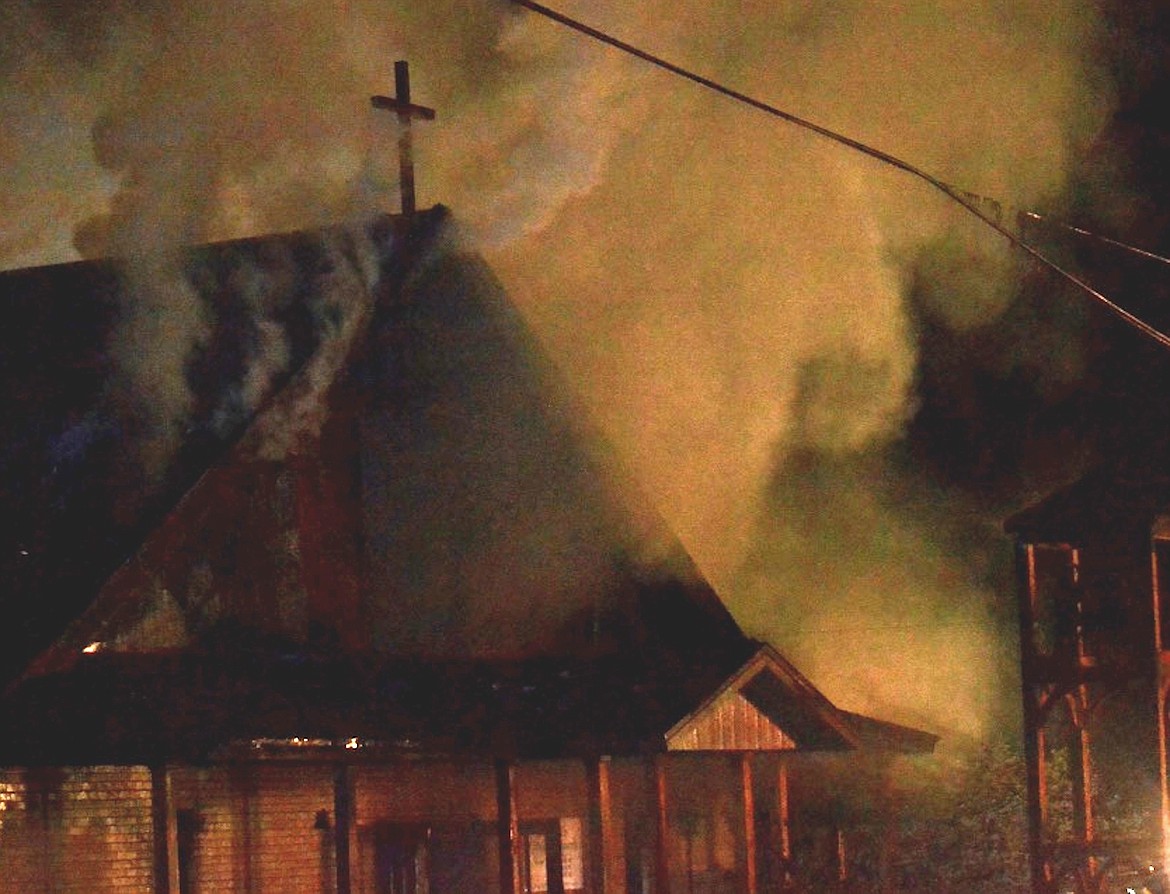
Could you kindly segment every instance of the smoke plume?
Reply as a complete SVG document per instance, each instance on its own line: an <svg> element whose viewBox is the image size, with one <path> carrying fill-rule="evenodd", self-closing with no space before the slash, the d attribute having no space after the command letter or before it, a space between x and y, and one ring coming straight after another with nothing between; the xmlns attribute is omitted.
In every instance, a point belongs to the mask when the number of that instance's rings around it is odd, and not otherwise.
<svg viewBox="0 0 1170 894"><path fill-rule="evenodd" d="M175 418L184 414L183 364L206 325L151 264L181 243L298 227L394 207L394 122L369 110L369 94L389 91L393 59L410 59L415 100L438 109L438 120L418 125L419 201L448 203L477 236L513 296L743 624L788 651L844 706L977 734L985 731L997 630L981 607L996 598L967 572L968 552L890 505L889 492L906 474L890 458L914 409L917 336L908 296L913 282L932 283L920 304L950 327L992 326L1011 299L1014 265L1005 248L921 185L848 151L634 62L498 0L316 4L281 0L131 5L105 0L79 10L48 0L11 4L12 40L0 62L10 87L0 100L7 121L0 152L11 182L0 200L0 258L6 266L66 259L75 251L139 257L151 283L125 343L161 351L124 362ZM689 3L594 4L565 0L564 11L768 101L912 161L942 179L1021 207L1057 203L1069 172L1104 121L1110 100L1087 52L1101 37L1095 8L1085 0L997 2ZM855 629L846 653L830 629ZM900 665L883 686L875 677L884 662Z"/></svg>

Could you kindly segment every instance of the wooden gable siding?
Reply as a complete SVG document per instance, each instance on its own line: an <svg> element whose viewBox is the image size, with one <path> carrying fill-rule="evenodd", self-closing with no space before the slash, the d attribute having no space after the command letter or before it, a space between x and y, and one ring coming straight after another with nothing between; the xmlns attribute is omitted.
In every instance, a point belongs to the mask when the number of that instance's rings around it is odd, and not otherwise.
<svg viewBox="0 0 1170 894"><path fill-rule="evenodd" d="M725 692L690 721L667 738L667 748L672 751L693 750L790 750L796 747L795 742L751 703L736 689Z"/></svg>

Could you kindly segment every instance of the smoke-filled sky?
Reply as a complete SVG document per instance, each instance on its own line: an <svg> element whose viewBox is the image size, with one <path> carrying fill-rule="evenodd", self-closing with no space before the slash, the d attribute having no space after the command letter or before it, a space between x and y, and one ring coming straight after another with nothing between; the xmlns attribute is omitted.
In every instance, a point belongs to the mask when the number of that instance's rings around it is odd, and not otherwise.
<svg viewBox="0 0 1170 894"><path fill-rule="evenodd" d="M918 180L628 58L501 0L182 2L8 0L2 4L0 268L112 253L134 259L144 281L159 281L178 244L307 226L395 206L395 123L369 109L369 94L392 91L392 61L410 59L415 100L438 109L438 120L416 126L419 204L445 203L469 229L529 321L747 631L772 641L840 705L939 730L981 736L1013 714L1010 553L997 521L1093 456L1102 439L1089 395L1124 378L1081 297L1034 272L997 237ZM1089 0L909 0L905 2L558 2L558 9L735 88L898 156L962 189L1069 218L1157 250L1165 220L1147 161L1157 155L1144 105L1160 84L1165 29L1157 3L1115 9ZM189 406L181 369L206 324L183 290L158 289L122 323L121 367L164 412L180 418ZM1076 256L1070 244L1051 242L1065 262Z"/></svg>

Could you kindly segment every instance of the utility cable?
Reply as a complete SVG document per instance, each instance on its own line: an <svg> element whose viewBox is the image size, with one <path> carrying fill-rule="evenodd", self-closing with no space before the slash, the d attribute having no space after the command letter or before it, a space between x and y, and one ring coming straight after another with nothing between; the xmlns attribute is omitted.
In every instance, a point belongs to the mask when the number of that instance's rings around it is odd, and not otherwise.
<svg viewBox="0 0 1170 894"><path fill-rule="evenodd" d="M1022 219L1034 220L1078 235L1159 263L1170 266L1170 258L1153 252L1050 217L1033 211L1021 211L1020 215Z"/></svg>
<svg viewBox="0 0 1170 894"><path fill-rule="evenodd" d="M618 50L727 97L816 134L920 179L958 204L1038 262L1081 290L1124 322L1166 348L1170 348L1170 337L1119 305L1080 277L1048 258L1035 248L1014 234L993 217L967 200L963 192L952 187L925 171L893 155L774 106L675 64L532 0L509 0L513 3Z"/></svg>
<svg viewBox="0 0 1170 894"><path fill-rule="evenodd" d="M1023 233L1030 222L1042 224L1052 229L1064 230L1079 236L1140 257L1144 259L1170 266L1170 258L1116 239L1111 238L1048 215L1005 205L997 199L981 195L949 185L949 187L962 195L966 200L976 203L984 209L990 208L996 221L1002 221L1005 209L1014 213L1018 232Z"/></svg>

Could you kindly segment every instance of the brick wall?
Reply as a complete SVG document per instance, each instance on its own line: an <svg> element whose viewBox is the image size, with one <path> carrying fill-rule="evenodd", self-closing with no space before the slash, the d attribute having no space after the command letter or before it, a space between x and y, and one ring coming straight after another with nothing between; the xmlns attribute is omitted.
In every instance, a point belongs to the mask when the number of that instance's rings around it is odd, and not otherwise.
<svg viewBox="0 0 1170 894"><path fill-rule="evenodd" d="M331 894L335 889L335 859L333 843L333 775L330 767L293 764L172 770L172 790L178 829L178 860L183 881L195 892L245 891L267 894ZM328 825L317 822L321 810Z"/></svg>
<svg viewBox="0 0 1170 894"><path fill-rule="evenodd" d="M110 894L150 891L152 882L151 780L147 768L94 767L41 770L2 770L0 778L0 892L53 892L57 894Z"/></svg>
<svg viewBox="0 0 1170 894"><path fill-rule="evenodd" d="M177 835L177 864L185 892L249 892L253 894L332 894L335 890L335 858L333 842L333 778L331 768L299 765L254 765L235 768L183 768L170 771ZM0 894L121 894L153 891L153 842L150 771L143 767L97 767L38 770L0 769ZM327 827L317 817L324 810Z"/></svg>
<svg viewBox="0 0 1170 894"><path fill-rule="evenodd" d="M231 772L221 768L211 769L180 769L172 771L172 797L176 810L178 858L182 880L192 891L222 891L245 890L243 884L246 866L237 865L235 855L240 841L236 786Z"/></svg>
<svg viewBox="0 0 1170 894"><path fill-rule="evenodd" d="M336 894L336 870L333 766L276 762L271 763L172 768L169 772L174 872L181 892L239 892L249 894ZM0 894L152 892L153 888L152 774L144 767L95 767L40 770L0 769ZM349 769L353 790L351 870L354 894L374 894L376 873L418 834L418 871L431 877L433 892L492 891L498 879L495 773L491 763L404 762L384 765L354 765ZM516 771L516 800L520 822L557 819L569 822L576 838L589 833L586 769L577 761L522 764ZM613 782L616 859L622 863L627 811L648 816L646 805L635 806L646 786L643 767L615 764ZM587 842L579 843L575 876L589 876ZM721 841L712 841L712 857L722 856ZM565 846L571 838L562 827Z"/></svg>

